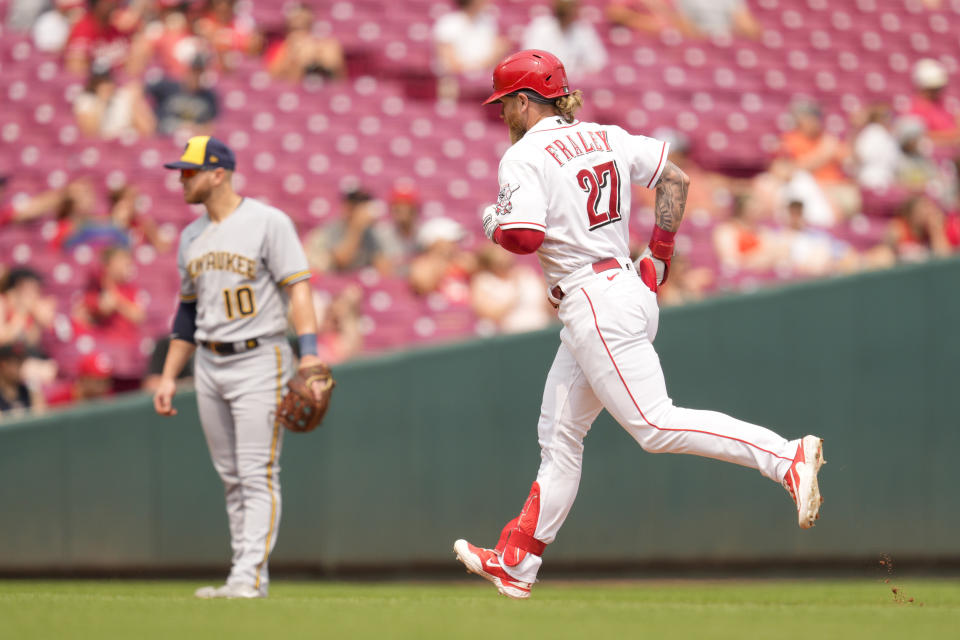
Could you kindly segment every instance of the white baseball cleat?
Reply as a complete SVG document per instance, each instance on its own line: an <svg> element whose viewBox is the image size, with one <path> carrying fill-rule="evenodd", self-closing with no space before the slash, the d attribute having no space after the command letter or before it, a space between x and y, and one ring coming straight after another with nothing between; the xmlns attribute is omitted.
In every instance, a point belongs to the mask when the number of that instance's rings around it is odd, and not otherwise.
<svg viewBox="0 0 960 640"><path fill-rule="evenodd" d="M823 439L808 434L800 442L793 462L783 479L782 483L793 499L798 509L798 523L801 528L807 529L813 527L819 516L819 510L823 500L820 494L817 476L820 468L825 462L823 455Z"/></svg>
<svg viewBox="0 0 960 640"><path fill-rule="evenodd" d="M229 599L253 599L267 597L253 586L243 584L224 585L222 597Z"/></svg>
<svg viewBox="0 0 960 640"><path fill-rule="evenodd" d="M207 586L199 588L195 593L195 597L203 599L252 599L266 597L261 592L252 586L239 584L225 584L219 587Z"/></svg>
<svg viewBox="0 0 960 640"><path fill-rule="evenodd" d="M194 592L195 597L203 599L212 599L218 597L218 591L227 585L222 585L221 587L217 587L210 585L212 586L205 586L198 589Z"/></svg>
<svg viewBox="0 0 960 640"><path fill-rule="evenodd" d="M530 595L531 584L516 580L506 573L500 563L500 559L495 551L474 546L465 540L460 539L455 542L453 547L458 560L465 565L467 571L480 576L493 583L501 594L513 599L527 599Z"/></svg>

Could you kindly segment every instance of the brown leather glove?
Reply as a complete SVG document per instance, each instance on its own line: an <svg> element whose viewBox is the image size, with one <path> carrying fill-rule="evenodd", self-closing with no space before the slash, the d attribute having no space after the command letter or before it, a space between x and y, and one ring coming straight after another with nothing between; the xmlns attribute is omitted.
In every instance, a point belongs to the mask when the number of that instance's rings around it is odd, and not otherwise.
<svg viewBox="0 0 960 640"><path fill-rule="evenodd" d="M322 421L328 409L335 383L330 370L325 364L302 367L287 384L289 390L279 405L277 412L277 420L286 428L295 432L308 432L314 430ZM319 391L319 396L315 396L312 389L314 382L322 382L323 389Z"/></svg>

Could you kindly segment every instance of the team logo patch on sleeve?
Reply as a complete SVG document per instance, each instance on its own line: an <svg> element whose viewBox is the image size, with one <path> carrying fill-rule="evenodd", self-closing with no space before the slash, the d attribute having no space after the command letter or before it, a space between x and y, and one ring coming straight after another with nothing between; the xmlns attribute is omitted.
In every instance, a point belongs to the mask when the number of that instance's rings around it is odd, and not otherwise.
<svg viewBox="0 0 960 640"><path fill-rule="evenodd" d="M520 185L513 186L508 183L502 186L498 194L497 207L497 216L504 216L510 214L512 210L511 198L513 193L517 191L520 187Z"/></svg>

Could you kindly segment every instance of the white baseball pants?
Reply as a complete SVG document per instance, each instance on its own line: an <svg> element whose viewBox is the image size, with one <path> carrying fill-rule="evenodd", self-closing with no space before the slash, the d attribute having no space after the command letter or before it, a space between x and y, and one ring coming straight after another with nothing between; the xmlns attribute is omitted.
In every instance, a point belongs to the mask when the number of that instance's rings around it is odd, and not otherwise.
<svg viewBox="0 0 960 640"><path fill-rule="evenodd" d="M266 595L269 581L268 558L275 545L281 512L281 495L279 477L283 429L274 418L286 383L293 371L293 354L285 338L266 339L255 349L232 355L218 355L202 347L197 349L195 373L199 415L214 466L224 485L232 551L232 567L226 583L252 586Z"/></svg>
<svg viewBox="0 0 960 640"><path fill-rule="evenodd" d="M540 488L540 508L534 538L547 544L553 541L573 505L580 481L584 437L604 407L648 453L684 453L713 458L753 468L779 483L791 464L800 440L788 441L769 430L716 412L675 407L667 394L660 362L652 344L658 328L659 314L656 298L631 268L622 268L591 275L581 287L566 294L559 307L562 342L547 378L538 429L542 460L536 480ZM542 561L540 557L529 552L517 566L504 568L516 579L533 583Z"/></svg>

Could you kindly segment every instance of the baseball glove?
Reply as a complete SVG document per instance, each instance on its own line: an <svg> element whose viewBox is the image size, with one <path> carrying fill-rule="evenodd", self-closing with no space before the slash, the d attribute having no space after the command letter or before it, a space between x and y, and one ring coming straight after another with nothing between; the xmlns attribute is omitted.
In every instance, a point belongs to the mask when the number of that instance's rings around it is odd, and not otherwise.
<svg viewBox="0 0 960 640"><path fill-rule="evenodd" d="M295 432L311 432L321 423L328 408L335 383L330 370L325 364L302 367L287 384L289 390L278 407L277 420L286 428ZM312 389L313 383L320 381L324 385L319 397L315 397Z"/></svg>

